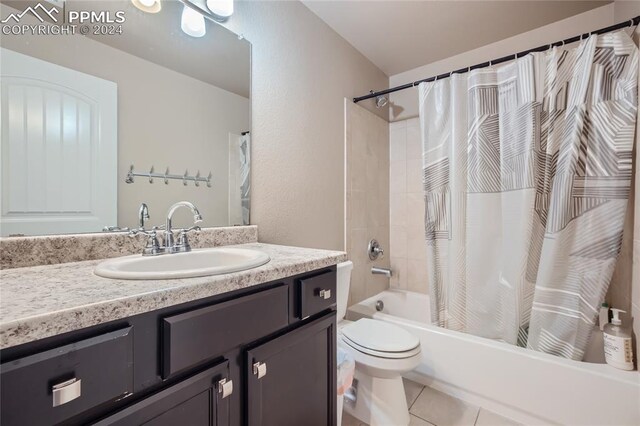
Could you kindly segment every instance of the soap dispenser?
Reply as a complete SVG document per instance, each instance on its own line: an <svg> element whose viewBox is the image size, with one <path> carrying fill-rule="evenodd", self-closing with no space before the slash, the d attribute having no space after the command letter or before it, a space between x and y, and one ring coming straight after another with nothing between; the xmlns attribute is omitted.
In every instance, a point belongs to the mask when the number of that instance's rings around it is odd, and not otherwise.
<svg viewBox="0 0 640 426"><path fill-rule="evenodd" d="M630 327L623 327L619 315L626 312L619 309L612 309L613 316L611 323L604 325L604 349L606 362L614 367L624 370L634 370L631 332Z"/></svg>

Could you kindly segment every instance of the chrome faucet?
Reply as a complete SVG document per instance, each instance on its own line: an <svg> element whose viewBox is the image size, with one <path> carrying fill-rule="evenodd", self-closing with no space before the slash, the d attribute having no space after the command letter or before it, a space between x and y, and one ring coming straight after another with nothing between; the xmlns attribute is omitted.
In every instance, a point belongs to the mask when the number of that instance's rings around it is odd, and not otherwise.
<svg viewBox="0 0 640 426"><path fill-rule="evenodd" d="M374 274L380 274L385 276L389 278L392 277L392 273L391 269L386 268L372 267L371 269L371 273Z"/></svg>
<svg viewBox="0 0 640 426"><path fill-rule="evenodd" d="M188 243L187 234L188 232L193 230L197 231L201 230L199 226L194 226L190 228L181 230L178 239L177 244L175 241L172 228L172 219L173 215L179 208L184 207L188 208L193 212L194 223L198 223L202 221L202 217L196 206L189 202L185 201L181 201L171 206L167 214L164 235L164 252L168 253L187 252L191 250L190 244Z"/></svg>
<svg viewBox="0 0 640 426"><path fill-rule="evenodd" d="M140 206L139 211L139 227L140 229L144 229L145 221L146 220L150 219L149 211L148 207L146 203L142 203Z"/></svg>

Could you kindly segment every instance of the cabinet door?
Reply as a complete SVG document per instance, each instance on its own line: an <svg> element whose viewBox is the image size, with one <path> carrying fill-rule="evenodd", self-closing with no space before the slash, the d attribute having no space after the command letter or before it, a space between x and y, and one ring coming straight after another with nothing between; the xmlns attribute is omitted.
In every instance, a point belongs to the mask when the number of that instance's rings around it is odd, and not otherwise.
<svg viewBox="0 0 640 426"><path fill-rule="evenodd" d="M96 425L104 426L108 425L127 426L147 425L152 426L224 426L229 424L229 397L234 384L229 385L229 363L225 362L195 375L132 405L100 421Z"/></svg>
<svg viewBox="0 0 640 426"><path fill-rule="evenodd" d="M336 316L334 311L324 316L273 340L247 351L246 363L247 385L247 407L246 418L249 426L333 426L336 422L336 335Z"/></svg>

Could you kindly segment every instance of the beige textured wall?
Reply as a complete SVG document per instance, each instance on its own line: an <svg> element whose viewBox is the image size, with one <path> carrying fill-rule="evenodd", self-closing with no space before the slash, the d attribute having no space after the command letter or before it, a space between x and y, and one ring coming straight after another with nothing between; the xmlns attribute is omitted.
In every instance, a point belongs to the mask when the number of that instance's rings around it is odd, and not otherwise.
<svg viewBox="0 0 640 426"><path fill-rule="evenodd" d="M390 142L389 150L390 162L390 243L391 265L394 274L390 286L423 293L428 293L426 248L424 226L425 205L422 184L422 154L420 128L418 118L413 118L389 124Z"/></svg>
<svg viewBox="0 0 640 426"><path fill-rule="evenodd" d="M384 290L389 287L389 278L382 275L371 275L371 266L389 268L390 262L388 254L374 261L370 260L367 253L368 242L373 238L377 239L384 251L389 253L389 127L387 121L381 118L349 100L345 99L345 110L346 130L345 134L346 160L346 245L349 258L354 264L351 281L349 305L359 302Z"/></svg>
<svg viewBox="0 0 640 426"><path fill-rule="evenodd" d="M608 5L517 35L443 60L432 63L398 74L390 76L389 83L391 87L459 69L542 45L554 42L614 24L614 3ZM417 88L393 93L389 99L393 105L390 109L390 121L397 121L418 116L418 97Z"/></svg>
<svg viewBox="0 0 640 426"><path fill-rule="evenodd" d="M238 133L248 130L250 125L250 108L248 99L150 62L82 36L2 36L0 45L15 51L117 83L118 87L118 226L137 226L138 207L142 201L149 205L152 224L161 225L168 209L176 201L189 200L198 206L204 218L203 226L228 226L228 175L229 165L228 150L229 130ZM187 168L192 175L199 170L204 177L211 171L213 175L213 188L208 188L204 184L197 188L192 183L185 187L180 181L170 181L169 186L157 179L152 185L144 178L137 178L134 184L124 184L124 178L131 163L139 170L146 171L154 164L156 172L163 173L168 166L171 173L183 174ZM190 226L193 218L185 210L176 214L175 226ZM0 4L1 15L6 16L8 8Z"/></svg>
<svg viewBox="0 0 640 426"><path fill-rule="evenodd" d="M234 15L226 25L236 32L244 35L252 44L252 162L252 223L259 226L260 240L265 242L330 249L344 249L344 111L343 100L388 85L388 78L376 67L302 4L296 1L239 2ZM386 118L386 110L375 110L377 114Z"/></svg>

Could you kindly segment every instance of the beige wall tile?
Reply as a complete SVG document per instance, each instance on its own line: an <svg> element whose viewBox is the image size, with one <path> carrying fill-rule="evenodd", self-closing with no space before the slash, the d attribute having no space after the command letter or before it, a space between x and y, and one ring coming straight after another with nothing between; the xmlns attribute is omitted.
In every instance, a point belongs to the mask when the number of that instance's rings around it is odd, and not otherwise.
<svg viewBox="0 0 640 426"><path fill-rule="evenodd" d="M398 227L405 227L407 222L406 218L407 212L407 193L395 193L389 195L390 223L391 226Z"/></svg>
<svg viewBox="0 0 640 426"><path fill-rule="evenodd" d="M406 192L419 192L423 191L423 179L422 164L422 160L418 159L416 160L407 160L406 165L406 177L407 181L406 186Z"/></svg>
<svg viewBox="0 0 640 426"><path fill-rule="evenodd" d="M389 136L389 156L390 162L401 161L406 161L406 128L403 127L401 128L390 129Z"/></svg>
<svg viewBox="0 0 640 426"><path fill-rule="evenodd" d="M422 192L416 192L412 193L407 193L407 228L413 228L414 231L422 228L421 234L424 234L425 203L424 196Z"/></svg>
<svg viewBox="0 0 640 426"><path fill-rule="evenodd" d="M346 105L347 123L346 141L347 147L347 202L348 220L346 221L347 251L354 264L352 275L349 304L357 303L389 287L389 279L383 276L371 274L372 261L368 257L367 246L371 238L376 238L388 253L390 244L389 237L389 195L390 189L389 182L390 128L387 122L359 106L350 103ZM388 267L390 263L388 258L375 261L376 266Z"/></svg>
<svg viewBox="0 0 640 426"><path fill-rule="evenodd" d="M398 129L402 129L406 128L408 120L404 120L402 121L398 121L390 123L389 124L389 130L392 131Z"/></svg>
<svg viewBox="0 0 640 426"><path fill-rule="evenodd" d="M418 160L422 161L422 146L421 142L420 129L416 119L415 123L411 125L407 124L406 135L406 157L407 161Z"/></svg>
<svg viewBox="0 0 640 426"><path fill-rule="evenodd" d="M366 215L366 219L365 223L367 228L373 228L384 225L383 220L389 215L388 208L388 204L383 202L380 198L377 190L371 190L365 192Z"/></svg>
<svg viewBox="0 0 640 426"><path fill-rule="evenodd" d="M391 269L393 273L390 282L390 286L394 288L405 289L407 288L407 259L403 257L391 257Z"/></svg>
<svg viewBox="0 0 640 426"><path fill-rule="evenodd" d="M390 193L402 193L406 192L406 176L407 178L406 162L397 161L399 162L390 162L390 172L389 176L390 188Z"/></svg>
<svg viewBox="0 0 640 426"><path fill-rule="evenodd" d="M391 257L398 257L407 258L407 233L404 227L399 227L392 226L390 229L390 245L389 247Z"/></svg>
<svg viewBox="0 0 640 426"><path fill-rule="evenodd" d="M394 273L391 282L391 286L399 288L405 288L425 293L428 289L426 278L426 246L424 238L424 199L423 190L421 142L419 123L418 118L390 124L390 133L396 132L394 143L403 144L399 138L404 137L406 156L406 162L398 161L392 162L390 166L390 196L389 200L390 218L390 239L391 267ZM401 180L404 176L405 182L403 187Z"/></svg>
<svg viewBox="0 0 640 426"><path fill-rule="evenodd" d="M348 219L358 226L363 226L364 223L366 223L367 211L365 191L351 191L347 193L347 203Z"/></svg>
<svg viewBox="0 0 640 426"><path fill-rule="evenodd" d="M407 290L428 294L428 281L426 260L414 259L407 259Z"/></svg>

